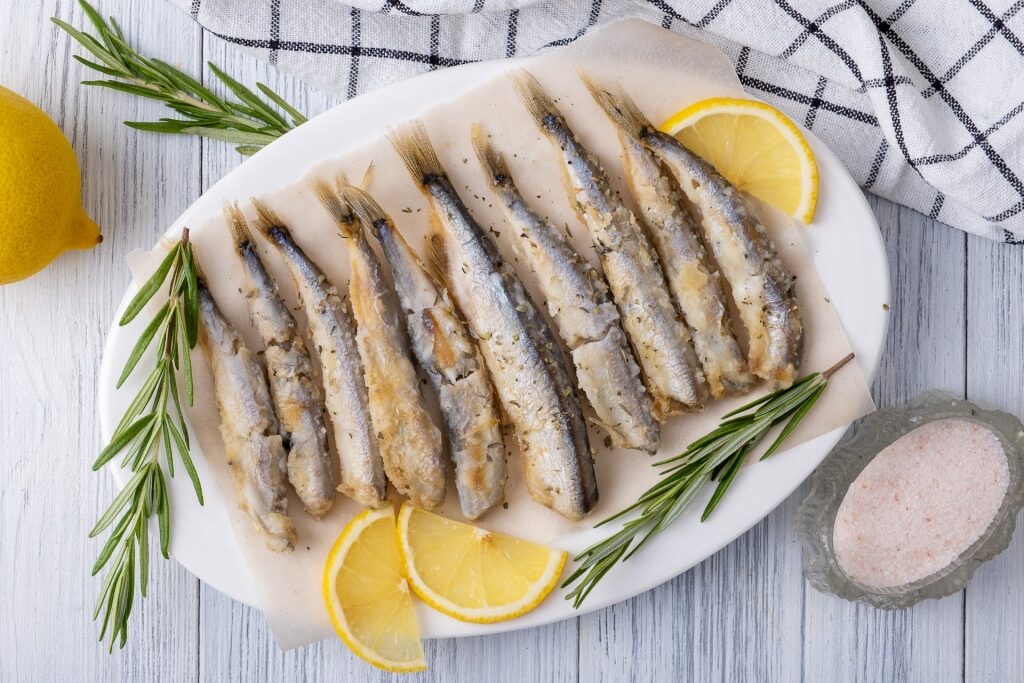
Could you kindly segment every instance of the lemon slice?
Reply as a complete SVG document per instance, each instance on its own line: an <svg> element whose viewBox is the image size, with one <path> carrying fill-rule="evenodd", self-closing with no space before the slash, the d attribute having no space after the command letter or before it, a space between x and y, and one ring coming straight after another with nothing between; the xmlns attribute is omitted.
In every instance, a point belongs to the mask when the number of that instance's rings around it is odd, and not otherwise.
<svg viewBox="0 0 1024 683"><path fill-rule="evenodd" d="M737 188L758 198L805 223L811 223L818 197L818 172L814 154L797 126L777 109L758 101L732 98L711 98L696 103L675 114L662 124L661 129L677 138L686 147L712 164L718 172Z"/></svg>
<svg viewBox="0 0 1024 683"><path fill-rule="evenodd" d="M492 532L421 510L406 503L401 508L398 518L399 545L411 586L417 595L436 610L463 621L478 623L489 623L515 618L535 608L556 585L566 561L567 553L503 534Z"/></svg>
<svg viewBox="0 0 1024 683"><path fill-rule="evenodd" d="M328 557L323 573L323 594L330 618L339 637L356 655L373 665L392 672L412 672L426 669L426 663L409 589L397 543L394 511L390 506L380 510L367 510L353 518L342 531Z"/></svg>

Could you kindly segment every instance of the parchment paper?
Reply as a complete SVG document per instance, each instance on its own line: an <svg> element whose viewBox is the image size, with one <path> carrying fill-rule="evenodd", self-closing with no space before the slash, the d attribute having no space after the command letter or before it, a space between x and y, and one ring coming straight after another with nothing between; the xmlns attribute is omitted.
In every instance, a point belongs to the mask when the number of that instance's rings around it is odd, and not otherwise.
<svg viewBox="0 0 1024 683"><path fill-rule="evenodd" d="M715 49L635 20L616 24L527 64L555 98L585 146L600 158L616 186L628 197L621 175L620 152L613 129L575 75L579 65L602 83L621 82L655 123L690 103L711 96L744 96L728 59ZM288 505L300 538L293 553L279 554L268 551L246 515L233 503L238 500L224 457L208 366L201 351L196 349L196 405L188 412L191 424L215 478L258 591L259 603L282 649L297 647L333 635L319 590L322 565L332 543L357 506L342 496L324 520L312 520L292 494ZM536 130L503 76L422 115L432 140L455 185L482 226L494 228L502 252L511 257L510 233L480 174L470 140L470 124L480 121L506 155L522 193L557 225L567 225L579 251L597 263L588 234L567 203L554 149ZM525 491L516 450L510 446L507 509L496 508L480 521L483 526L558 546L561 535L587 527L627 504L656 479L649 455L604 447L605 434L591 429L601 501L591 517L575 524L533 502ZM788 218L760 207L784 263L797 278L797 294L806 326L803 371L823 370L850 352L848 341L800 239L800 230ZM374 167L370 189L413 245L421 245L428 218L427 206L392 147L383 138L309 171L311 176L331 177L341 169L356 183L372 160ZM263 197L290 226L297 240L343 292L348 280L347 254L333 223L309 190L305 178ZM262 348L239 289L243 274L221 215L189 227L211 289L224 312L254 351ZM787 443L792 446L848 423L874 408L860 369L853 363L834 378L827 393ZM710 430L724 413L748 398L713 403L700 414L675 417L663 427L660 455L676 454L692 439ZM297 306L292 281L275 251L263 241L260 253L290 304ZM146 279L159 248L131 259L136 282ZM456 490L451 483L442 513L460 519ZM516 268L537 302L543 301L528 268L516 262Z"/></svg>

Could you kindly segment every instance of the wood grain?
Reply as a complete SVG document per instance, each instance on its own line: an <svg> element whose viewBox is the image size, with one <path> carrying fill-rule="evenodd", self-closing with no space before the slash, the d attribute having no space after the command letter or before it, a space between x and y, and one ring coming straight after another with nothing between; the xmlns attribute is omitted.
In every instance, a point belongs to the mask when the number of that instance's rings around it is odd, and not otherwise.
<svg viewBox="0 0 1024 683"><path fill-rule="evenodd" d="M129 277L123 261L128 250L150 245L199 190L196 141L132 134L120 121L156 115L160 107L125 95L77 86L84 70L72 65L70 40L48 21L53 14L80 26L84 21L77 3L61 2L0 3L0 25L5 26L0 61L2 83L39 104L65 132L80 159L85 210L101 225L105 241L93 251L66 253L51 267L27 281L0 288L0 432L6 448L0 466L0 587L0 679L15 681L106 680L182 681L196 677L199 582L174 562L153 561L150 598L136 611L129 648L110 656L96 640L99 630L90 617L100 581L87 575L101 542L85 540L89 529L115 492L108 475L92 473L90 466L100 448L96 416L97 372L107 328ZM175 56L189 70L195 67L197 31L180 21L180 12L165 2L144 9L129 0L105 3L104 10L116 13L144 48ZM181 27L178 32L165 31L167 23Z"/></svg>
<svg viewBox="0 0 1024 683"><path fill-rule="evenodd" d="M33 3L0 3L0 24L9 28L0 50L0 81L41 105L66 132L82 162L85 207L104 228L105 242L94 251L71 253L29 281L0 288L0 439L7 447L0 466L0 681L69 680L190 681L389 680L332 640L286 654L277 650L260 614L204 586L174 562L154 562L150 596L136 611L127 648L110 656L94 641L98 632L90 617L99 581L86 575L99 545L84 538L95 517L113 494L112 482L88 468L100 446L96 419L96 374L107 327L129 277L123 259L130 249L148 246L189 203L242 159L226 144L132 132L119 121L162 116L161 106L121 94L78 87L77 80L94 77L70 61L71 45L47 21L52 14L81 25L80 9L70 0L45 0ZM980 570L966 593L899 612L881 612L817 593L802 581L799 546L791 522L802 488L751 531L690 572L626 603L552 626L496 636L427 642L431 671L411 680L558 681L1007 681L1024 679L1024 540L1018 538L1006 553ZM1021 354L1024 349L1024 252L960 234L883 200L871 199L886 239L893 285L892 326L874 394L880 405L898 405L925 389L945 388L1017 413L1024 412ZM99 9L118 18L133 42L195 74L211 59L245 83L265 82L312 115L336 101L201 33L185 14L163 0L104 0Z"/></svg>
<svg viewBox="0 0 1024 683"><path fill-rule="evenodd" d="M995 244L982 239L970 238L967 244L967 397L1019 416L1024 414L1024 382L1022 378L1022 354L1024 347L1024 251ZM970 681L1024 681L1024 650L1017 646L1024 638L1024 537L1018 533L1004 553L979 569L965 593L965 678Z"/></svg>

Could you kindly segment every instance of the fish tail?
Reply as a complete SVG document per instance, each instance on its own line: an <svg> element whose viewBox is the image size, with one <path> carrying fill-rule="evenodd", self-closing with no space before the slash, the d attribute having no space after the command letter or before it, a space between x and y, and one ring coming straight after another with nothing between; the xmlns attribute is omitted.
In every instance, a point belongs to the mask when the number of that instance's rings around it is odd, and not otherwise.
<svg viewBox="0 0 1024 683"><path fill-rule="evenodd" d="M196 272L197 283L201 288L205 288L206 275L199 258L198 250L194 250L193 264Z"/></svg>
<svg viewBox="0 0 1024 683"><path fill-rule="evenodd" d="M447 177L431 143L425 127L421 121L415 120L400 127L390 129L387 135L388 139L402 158L410 174L419 187L424 188L432 179Z"/></svg>
<svg viewBox="0 0 1024 683"><path fill-rule="evenodd" d="M228 223L229 230L236 249L241 250L247 246L252 244L252 236L245 218L237 201L233 202L225 202L223 209L225 217Z"/></svg>
<svg viewBox="0 0 1024 683"><path fill-rule="evenodd" d="M578 74L593 98L602 108L608 117L628 134L639 139L643 138L648 133L654 131L654 126L641 111L632 98L619 87L613 92L601 87L584 71L578 69Z"/></svg>
<svg viewBox="0 0 1024 683"><path fill-rule="evenodd" d="M364 226L376 226L382 223L390 223L390 218L376 200L362 188L349 185L341 190L343 199L347 204L352 212Z"/></svg>
<svg viewBox="0 0 1024 683"><path fill-rule="evenodd" d="M496 187L511 181L511 176L507 164L503 155L495 149L478 123L474 123L472 127L472 142L480 163L490 183Z"/></svg>
<svg viewBox="0 0 1024 683"><path fill-rule="evenodd" d="M554 102L536 78L526 70L519 70L511 75L514 87L519 97L530 113L538 127L545 129L553 119L561 119L562 117Z"/></svg>
<svg viewBox="0 0 1024 683"><path fill-rule="evenodd" d="M335 176L335 187L338 189L339 193L342 189L351 185L347 173L343 170L339 170Z"/></svg>
<svg viewBox="0 0 1024 683"><path fill-rule="evenodd" d="M345 188L350 187L344 174L339 174L336 180L338 191L333 190L326 181L319 179L312 181L311 186L318 199L335 221L340 231L344 237L350 237L356 234L360 228L356 223L350 204L341 194Z"/></svg>
<svg viewBox="0 0 1024 683"><path fill-rule="evenodd" d="M251 201L257 213L257 217L254 224L258 231L269 238L276 243L275 233L290 235L288 228L276 213L266 204L260 200L252 198Z"/></svg>

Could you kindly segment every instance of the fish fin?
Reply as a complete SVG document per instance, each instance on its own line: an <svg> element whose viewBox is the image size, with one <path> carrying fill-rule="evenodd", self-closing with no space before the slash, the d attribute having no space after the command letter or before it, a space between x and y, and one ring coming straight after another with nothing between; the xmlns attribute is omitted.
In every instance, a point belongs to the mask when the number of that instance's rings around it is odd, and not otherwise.
<svg viewBox="0 0 1024 683"><path fill-rule="evenodd" d="M426 128L420 120L414 120L402 126L390 129L387 134L388 139L402 158L410 174L421 189L425 186L426 182L432 178L447 176L430 141Z"/></svg>
<svg viewBox="0 0 1024 683"><path fill-rule="evenodd" d="M494 187L499 186L511 181L511 175L504 157L501 153L497 151L491 143L479 124L475 123L472 126L472 140L475 151L489 183Z"/></svg>
<svg viewBox="0 0 1024 683"><path fill-rule="evenodd" d="M426 236L425 240L427 259L425 266L430 276L434 278L435 282L448 289L448 260L444 245L444 236L437 226L433 226Z"/></svg>
<svg viewBox="0 0 1024 683"><path fill-rule="evenodd" d="M233 202L226 202L225 200L223 210L235 247L241 251L246 245L252 245L252 236L244 216L237 201Z"/></svg>
<svg viewBox="0 0 1024 683"><path fill-rule="evenodd" d="M193 260L193 264L195 268L198 285L205 286L205 282L206 276L201 264L199 251L196 249L193 243L193 250L195 258ZM184 230L188 230L187 226L185 226Z"/></svg>
<svg viewBox="0 0 1024 683"><path fill-rule="evenodd" d="M258 231L265 235L270 235L271 230L279 230L287 233L288 229L278 215L264 202L254 198L250 199L257 213L257 217L254 223Z"/></svg>
<svg viewBox="0 0 1024 683"><path fill-rule="evenodd" d="M367 166L360 182L357 187L365 191L368 191L374 174L375 166L372 160Z"/></svg>
<svg viewBox="0 0 1024 683"><path fill-rule="evenodd" d="M530 113L538 127L546 129L545 120L552 117L563 118L560 112L551 98L537 79L531 74L524 70L519 70L510 75L514 86L519 97Z"/></svg>
<svg viewBox="0 0 1024 683"><path fill-rule="evenodd" d="M654 126L650 121L641 111L634 101L621 87L617 87L613 92L600 87L583 69L578 69L577 73L591 95L612 121L619 126L628 134L639 139L643 137L647 131L654 131Z"/></svg>
<svg viewBox="0 0 1024 683"><path fill-rule="evenodd" d="M315 179L311 184L313 191L323 206L335 221L343 237L352 237L359 229L354 218L351 207L346 199L337 191L333 190L327 182L321 179ZM339 187L347 186L347 181L342 173L337 180Z"/></svg>

